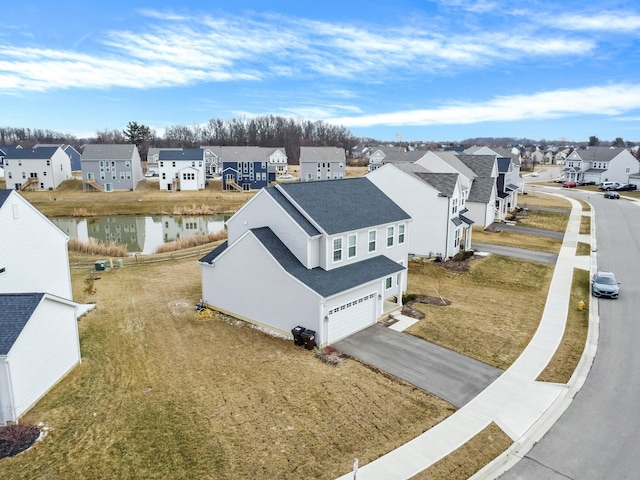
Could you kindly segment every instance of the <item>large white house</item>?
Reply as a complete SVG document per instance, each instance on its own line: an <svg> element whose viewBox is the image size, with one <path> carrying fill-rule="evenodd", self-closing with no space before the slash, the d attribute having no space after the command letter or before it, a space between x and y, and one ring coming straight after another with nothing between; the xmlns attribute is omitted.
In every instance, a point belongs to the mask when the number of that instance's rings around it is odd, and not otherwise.
<svg viewBox="0 0 640 480"><path fill-rule="evenodd" d="M7 187L17 190L33 189L38 190L52 190L59 186L63 181L73 178L70 158L64 150L57 146L43 146L31 149L25 148L16 148L7 151L4 160L5 179Z"/></svg>
<svg viewBox="0 0 640 480"><path fill-rule="evenodd" d="M202 298L210 307L277 332L290 335L296 325L314 331L319 344L330 344L374 323L386 312L399 308L406 288L410 216L368 179L360 178L313 182L284 183L262 189L227 221L228 240L201 259L202 273Z"/></svg>
<svg viewBox="0 0 640 480"><path fill-rule="evenodd" d="M594 146L584 149L576 149L566 158L563 173L565 181L601 183L605 181L612 181L622 184L629 183L629 177L639 171L639 162L627 149Z"/></svg>
<svg viewBox="0 0 640 480"><path fill-rule="evenodd" d="M0 251L0 424L15 422L75 365L80 362L80 353L77 323L77 310L79 305L73 302L67 250L68 237L14 190L0 190L0 243L3 247Z"/></svg>
<svg viewBox="0 0 640 480"><path fill-rule="evenodd" d="M460 252L471 248L471 234L473 222L465 216L466 208L459 173L433 173L418 165L409 163L386 164L365 175L372 182L412 217L411 232L409 239L409 254L449 259Z"/></svg>
<svg viewBox="0 0 640 480"><path fill-rule="evenodd" d="M158 162L159 186L161 190L174 191L200 190L205 188L205 169L204 150L200 148L194 148L192 149L181 149L177 150L173 149L161 149L158 153Z"/></svg>

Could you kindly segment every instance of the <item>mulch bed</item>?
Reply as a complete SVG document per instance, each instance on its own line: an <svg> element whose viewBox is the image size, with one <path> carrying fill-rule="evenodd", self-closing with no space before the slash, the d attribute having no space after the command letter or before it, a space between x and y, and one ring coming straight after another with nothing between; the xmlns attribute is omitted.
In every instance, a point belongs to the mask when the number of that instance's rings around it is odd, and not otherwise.
<svg viewBox="0 0 640 480"><path fill-rule="evenodd" d="M38 427L31 425L9 425L11 426L0 427L0 459L2 458L14 456L26 450L32 446L40 436L40 431Z"/></svg>

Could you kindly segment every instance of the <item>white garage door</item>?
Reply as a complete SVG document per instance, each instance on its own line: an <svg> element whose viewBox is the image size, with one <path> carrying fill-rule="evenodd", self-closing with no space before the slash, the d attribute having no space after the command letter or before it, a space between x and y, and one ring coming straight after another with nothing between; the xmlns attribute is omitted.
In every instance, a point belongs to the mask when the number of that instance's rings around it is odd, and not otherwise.
<svg viewBox="0 0 640 480"><path fill-rule="evenodd" d="M376 293L370 294L339 306L329 311L328 330L328 344L332 343L353 333L375 323L376 319L375 314L375 303Z"/></svg>

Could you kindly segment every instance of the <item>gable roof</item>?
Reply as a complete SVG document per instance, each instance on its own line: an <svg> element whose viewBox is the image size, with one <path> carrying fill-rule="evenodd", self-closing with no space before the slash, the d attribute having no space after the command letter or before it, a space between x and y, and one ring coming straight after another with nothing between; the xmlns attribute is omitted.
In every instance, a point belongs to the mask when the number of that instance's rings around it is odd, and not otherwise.
<svg viewBox="0 0 640 480"><path fill-rule="evenodd" d="M223 243L216 247L204 256L198 260L199 262L211 264L219 255L227 249L228 245L228 241L224 241Z"/></svg>
<svg viewBox="0 0 640 480"><path fill-rule="evenodd" d="M89 144L84 147L81 159L82 161L93 160L131 160L134 155L134 149L137 148L135 144Z"/></svg>
<svg viewBox="0 0 640 480"><path fill-rule="evenodd" d="M473 182L469 191L469 195L467 201L473 202L488 203L491 199L495 186L495 179L492 177L477 177Z"/></svg>
<svg viewBox="0 0 640 480"><path fill-rule="evenodd" d="M511 158L503 157L498 157L497 159L498 171L500 173L507 173L509 169L509 167L511 163Z"/></svg>
<svg viewBox="0 0 640 480"><path fill-rule="evenodd" d="M10 350L44 296L44 293L25 293L23 294L0 294L0 355L7 355Z"/></svg>
<svg viewBox="0 0 640 480"><path fill-rule="evenodd" d="M493 172L493 167L496 160L496 157L492 155L481 155L463 154L458 156L459 160L465 164L469 168L480 177L491 177Z"/></svg>
<svg viewBox="0 0 640 480"><path fill-rule="evenodd" d="M401 221L410 220L410 216L395 203L366 177L358 177L332 180L284 183L276 185L292 204L303 212L321 229L329 235L366 228Z"/></svg>
<svg viewBox="0 0 640 480"><path fill-rule="evenodd" d="M214 155L222 159L222 161L235 162L244 162L255 161L266 162L270 156L279 151L286 155L286 151L284 147L269 147L247 146L207 146L200 149L203 151L209 150Z"/></svg>
<svg viewBox="0 0 640 480"><path fill-rule="evenodd" d="M204 158L204 151L199 148L194 148L190 149L168 150L161 149L158 153L158 161L202 161Z"/></svg>
<svg viewBox="0 0 640 480"><path fill-rule="evenodd" d="M387 153L383 161L384 163L409 162L413 163L423 157L427 154L427 152L414 150L415 151L408 151L404 152L395 150Z"/></svg>
<svg viewBox="0 0 640 480"><path fill-rule="evenodd" d="M449 197L453 195L459 175L458 173L445 173L431 172L418 164L396 163L398 164L392 164L392 166L416 178L422 182L427 184L439 192L444 196Z"/></svg>
<svg viewBox="0 0 640 480"><path fill-rule="evenodd" d="M583 161L591 162L596 161L600 162L605 161L609 161L616 157L626 149L622 148L615 148L596 146L590 146L583 150L577 148L573 153L577 154Z"/></svg>
<svg viewBox="0 0 640 480"><path fill-rule="evenodd" d="M299 163L329 162L342 162L346 161L346 154L344 148L332 147L300 147L300 154Z"/></svg>
<svg viewBox="0 0 640 480"><path fill-rule="evenodd" d="M25 160L34 159L51 159L59 147L57 146L43 146L29 149L27 148L17 148L6 152L5 159L27 159Z"/></svg>
<svg viewBox="0 0 640 480"><path fill-rule="evenodd" d="M460 160L458 152L454 150L431 152L430 153L436 156L459 172L463 175L470 180L475 178L479 175L465 164L465 163Z"/></svg>
<svg viewBox="0 0 640 480"><path fill-rule="evenodd" d="M311 237L320 235L322 233L283 195L282 191L274 187L267 187L263 189L287 212L287 214Z"/></svg>
<svg viewBox="0 0 640 480"><path fill-rule="evenodd" d="M405 269L396 262L383 255L374 257L327 271L319 267L308 269L302 264L268 226L249 230L265 247L282 267L287 272L323 297L328 297L355 287L384 277Z"/></svg>

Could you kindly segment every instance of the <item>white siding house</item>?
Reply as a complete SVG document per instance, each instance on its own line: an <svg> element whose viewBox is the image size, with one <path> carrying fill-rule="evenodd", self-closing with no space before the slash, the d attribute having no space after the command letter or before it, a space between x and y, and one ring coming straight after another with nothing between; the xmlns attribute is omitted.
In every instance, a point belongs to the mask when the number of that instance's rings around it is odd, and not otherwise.
<svg viewBox="0 0 640 480"><path fill-rule="evenodd" d="M38 190L52 190L59 186L63 181L73 178L70 158L62 148L56 146L52 147L41 147L30 149L23 148L10 150L4 157L5 178L7 187L19 190L31 189Z"/></svg>
<svg viewBox="0 0 640 480"><path fill-rule="evenodd" d="M575 149L566 159L563 173L565 181L586 182L594 182L598 184L608 180L622 184L629 183L629 176L638 173L639 167L638 161L627 149L621 148L597 147L589 147L585 149Z"/></svg>
<svg viewBox="0 0 640 480"><path fill-rule="evenodd" d="M321 182L289 183L263 188L227 222L229 240L201 259L203 298L210 307L283 334L290 334L294 327L301 326L314 331L319 344L329 344L375 323L382 314L399 307L406 284L410 216L365 177ZM357 203L364 208L350 208Z"/></svg>
<svg viewBox="0 0 640 480"><path fill-rule="evenodd" d="M81 361L76 312L78 305L72 301L44 293L32 293L14 294L0 293L0 424L15 422L64 376Z"/></svg>
<svg viewBox="0 0 640 480"><path fill-rule="evenodd" d="M161 190L174 191L179 190L183 191L204 189L205 185L205 169L204 150L199 148L193 149L182 149L178 150L170 149L165 150L161 149L158 154L159 186Z"/></svg>
<svg viewBox="0 0 640 480"><path fill-rule="evenodd" d="M433 173L415 164L398 163L400 164L388 164L371 172L365 176L412 217L411 232L409 239L409 254L441 258L445 260L454 256L462 250L469 250L471 246L471 227L473 222L465 216L465 201L460 182L460 173Z"/></svg>
<svg viewBox="0 0 640 480"><path fill-rule="evenodd" d="M17 192L12 190L0 190L0 262L0 293L45 292L71 300L72 295L67 246L68 237Z"/></svg>

